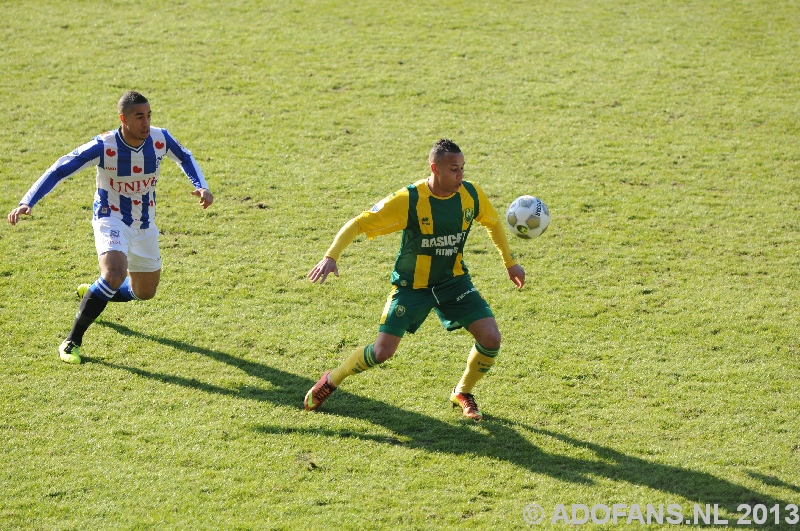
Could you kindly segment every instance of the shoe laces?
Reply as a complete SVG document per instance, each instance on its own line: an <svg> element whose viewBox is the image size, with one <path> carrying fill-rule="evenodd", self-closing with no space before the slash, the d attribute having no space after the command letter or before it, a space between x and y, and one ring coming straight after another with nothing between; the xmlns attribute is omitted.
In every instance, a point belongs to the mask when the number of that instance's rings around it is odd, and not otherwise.
<svg viewBox="0 0 800 531"><path fill-rule="evenodd" d="M314 394L314 398L320 401L326 400L335 389L330 383L331 382L326 381L323 385L318 388Z"/></svg>
<svg viewBox="0 0 800 531"><path fill-rule="evenodd" d="M457 396L459 401L464 409L471 409L477 411L479 411L478 407L473 395L468 393L459 393Z"/></svg>

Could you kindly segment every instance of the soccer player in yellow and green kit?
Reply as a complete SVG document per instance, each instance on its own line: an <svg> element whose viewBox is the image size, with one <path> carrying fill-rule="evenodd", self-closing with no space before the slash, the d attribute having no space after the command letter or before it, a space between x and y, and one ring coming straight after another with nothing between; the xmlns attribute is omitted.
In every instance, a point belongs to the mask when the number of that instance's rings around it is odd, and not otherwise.
<svg viewBox="0 0 800 531"><path fill-rule="evenodd" d="M499 251L511 281L520 289L525 283L525 271L512 257L501 219L479 186L464 179L464 157L459 147L451 140L441 139L432 148L429 155L431 175L390 195L343 226L323 258L308 274L309 281L323 283L330 273L338 274L337 261L343 249L363 232L370 238L403 230L401 246L392 275L392 288L380 320L379 331L374 343L358 347L335 369L325 372L305 396L304 407L308 410L316 410L347 377L365 371L389 359L395 352L405 332L415 333L433 308L447 331L465 327L475 339L463 376L451 393L452 407L461 407L464 416L477 420L483 418L472 393L474 385L492 366L500 348L501 336L491 309L473 285L462 258L465 243L474 220L483 225Z"/></svg>

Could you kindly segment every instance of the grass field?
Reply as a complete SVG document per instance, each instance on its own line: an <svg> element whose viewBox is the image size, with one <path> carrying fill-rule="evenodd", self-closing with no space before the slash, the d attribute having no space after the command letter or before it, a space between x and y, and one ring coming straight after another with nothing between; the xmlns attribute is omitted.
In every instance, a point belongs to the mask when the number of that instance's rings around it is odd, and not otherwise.
<svg viewBox="0 0 800 531"><path fill-rule="evenodd" d="M800 2L793 0L478 2L202 2L52 2L4 0L0 7L0 94L6 122L0 145L0 209L4 217L55 159L117 124L116 100L127 89L141 90L151 101L154 125L167 128L195 153L215 194L215 205L203 212L176 164L166 163L159 186L159 223L165 270L154 301L110 305L86 336L84 365L59 363L56 351L76 313L75 285L98 278L90 223L94 173L86 170L53 190L18 226L0 225L0 336L5 337L0 372L0 529L421 529L425 530L567 528L557 506L625 504L620 521L580 525L588 529L624 526L635 505L680 505L682 523L694 523L693 507L717 506L731 528L748 512L752 528L789 529L800 495ZM324 370L334 367L355 345L373 341L400 236L356 240L340 258L341 277L316 286L304 279L342 224L389 193L427 174L427 150L442 135L453 139L465 150L467 178L482 185L499 211L522 193L541 196L551 209L552 225L539 240L510 242L529 279L517 293L482 227L472 232L465 257L477 286L494 308L504 339L496 366L475 390L487 421L471 423L449 408L448 393L461 374L471 342L466 332L445 333L433 316L384 366L348 380L317 414L302 411L302 396ZM547 516L540 526L527 524L523 510L536 502ZM645 524L635 527L673 529L671 522Z"/></svg>

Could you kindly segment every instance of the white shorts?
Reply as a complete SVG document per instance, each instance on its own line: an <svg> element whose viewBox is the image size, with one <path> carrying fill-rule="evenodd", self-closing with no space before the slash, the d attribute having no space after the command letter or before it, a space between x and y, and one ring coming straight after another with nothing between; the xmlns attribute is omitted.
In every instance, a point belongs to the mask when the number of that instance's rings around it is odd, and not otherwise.
<svg viewBox="0 0 800 531"><path fill-rule="evenodd" d="M128 272L154 272L161 269L161 259L158 241L158 230L153 223L148 229L135 229L128 226L119 218L107 217L91 221L94 229L95 243L98 256L110 251L121 251L128 257Z"/></svg>

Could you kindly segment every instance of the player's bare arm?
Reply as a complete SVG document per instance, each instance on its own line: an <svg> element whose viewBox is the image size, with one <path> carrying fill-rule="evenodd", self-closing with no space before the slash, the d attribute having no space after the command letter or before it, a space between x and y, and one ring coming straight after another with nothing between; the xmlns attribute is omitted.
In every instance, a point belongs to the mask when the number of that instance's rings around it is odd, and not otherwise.
<svg viewBox="0 0 800 531"><path fill-rule="evenodd" d="M11 211L8 216L8 220L12 225L16 225L18 221L21 214L30 215L32 210L30 206L26 205L21 205Z"/></svg>
<svg viewBox="0 0 800 531"><path fill-rule="evenodd" d="M316 283L317 280L320 280L320 284L323 284L329 274L332 273L337 277L339 276L337 265L335 260L329 256L325 256L309 273L307 277L312 283Z"/></svg>
<svg viewBox="0 0 800 531"><path fill-rule="evenodd" d="M525 282L525 272L523 267L517 264L507 268L508 275L512 282L520 289L524 286Z"/></svg>
<svg viewBox="0 0 800 531"><path fill-rule="evenodd" d="M200 204L204 210L213 203L213 194L208 190L204 188L198 188L193 191L192 194L193 195L200 197Z"/></svg>

